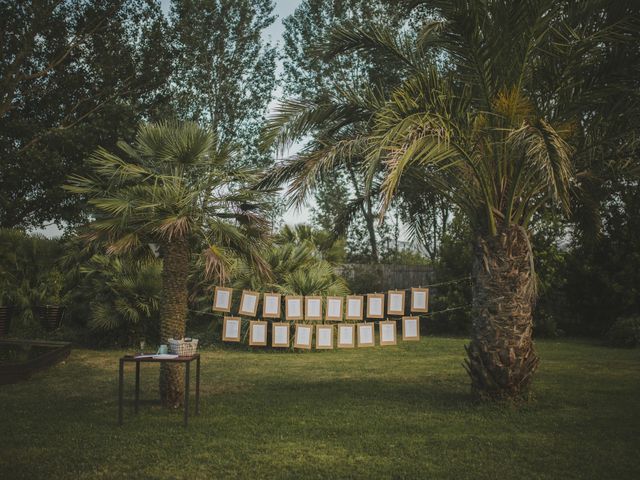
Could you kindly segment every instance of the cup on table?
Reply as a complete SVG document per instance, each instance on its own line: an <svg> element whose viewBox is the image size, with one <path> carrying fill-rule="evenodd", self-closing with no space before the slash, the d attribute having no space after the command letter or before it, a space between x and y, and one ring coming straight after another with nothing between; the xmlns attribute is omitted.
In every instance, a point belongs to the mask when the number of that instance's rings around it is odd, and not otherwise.
<svg viewBox="0 0 640 480"><path fill-rule="evenodd" d="M164 345L160 345L157 353L161 355L168 354L168 346L163 344Z"/></svg>

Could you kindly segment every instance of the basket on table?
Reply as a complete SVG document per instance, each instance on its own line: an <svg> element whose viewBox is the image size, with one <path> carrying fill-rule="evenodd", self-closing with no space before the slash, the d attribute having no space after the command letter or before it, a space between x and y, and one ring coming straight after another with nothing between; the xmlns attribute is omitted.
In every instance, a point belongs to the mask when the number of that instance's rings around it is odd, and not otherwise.
<svg viewBox="0 0 640 480"><path fill-rule="evenodd" d="M168 340L169 346L169 350L172 354L176 354L180 356L190 356L195 354L197 349L198 343L198 339L185 338L178 340L170 338Z"/></svg>

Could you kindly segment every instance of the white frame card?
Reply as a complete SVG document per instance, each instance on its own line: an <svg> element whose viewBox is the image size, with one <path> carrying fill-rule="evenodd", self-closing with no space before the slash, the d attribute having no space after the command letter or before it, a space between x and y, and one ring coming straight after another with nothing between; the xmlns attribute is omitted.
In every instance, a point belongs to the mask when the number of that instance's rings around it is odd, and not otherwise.
<svg viewBox="0 0 640 480"><path fill-rule="evenodd" d="M343 297L335 296L328 296L326 299L326 311L325 320L330 321L342 321L343 317Z"/></svg>
<svg viewBox="0 0 640 480"><path fill-rule="evenodd" d="M267 346L267 321L250 321L249 330L249 346ZM255 338L258 337L258 339Z"/></svg>
<svg viewBox="0 0 640 480"><path fill-rule="evenodd" d="M358 335L358 347L371 347L375 346L375 334L374 323L362 323L357 325Z"/></svg>
<svg viewBox="0 0 640 480"><path fill-rule="evenodd" d="M322 320L322 296L305 296L305 320L316 321Z"/></svg>
<svg viewBox="0 0 640 480"><path fill-rule="evenodd" d="M366 317L378 319L384 318L384 294L367 294L367 313Z"/></svg>
<svg viewBox="0 0 640 480"><path fill-rule="evenodd" d="M338 327L338 333L337 348L355 348L355 324L339 324ZM348 330L350 333L347 334Z"/></svg>
<svg viewBox="0 0 640 480"><path fill-rule="evenodd" d="M299 320L303 320L303 296L285 296L285 316L286 320L292 321Z"/></svg>
<svg viewBox="0 0 640 480"><path fill-rule="evenodd" d="M346 297L346 314L345 316L346 320L363 320L363 296L355 295L350 295Z"/></svg>
<svg viewBox="0 0 640 480"><path fill-rule="evenodd" d="M214 298L212 310L227 313L231 311L232 298L233 294L233 290L230 288L220 287L216 286L214 290Z"/></svg>
<svg viewBox="0 0 640 480"><path fill-rule="evenodd" d="M241 315L255 317L257 312L260 295L260 293L247 290L243 290L241 298L239 310L237 315Z"/></svg>
<svg viewBox="0 0 640 480"><path fill-rule="evenodd" d="M316 325L316 336L315 349L334 349L334 325Z"/></svg>
<svg viewBox="0 0 640 480"><path fill-rule="evenodd" d="M307 349L312 349L313 331L313 325L300 324L296 324L295 336L294 343L294 348Z"/></svg>
<svg viewBox="0 0 640 480"><path fill-rule="evenodd" d="M403 317L402 320L403 327L402 330L402 337L403 341L420 341L420 318L415 316L412 317Z"/></svg>
<svg viewBox="0 0 640 480"><path fill-rule="evenodd" d="M397 345L397 321L380 321L379 324L379 329L380 345L383 346Z"/></svg>
<svg viewBox="0 0 640 480"><path fill-rule="evenodd" d="M224 317L223 321L223 325L222 340L229 342L240 342L241 338L241 333L242 323L240 317ZM235 332L235 336L231 335Z"/></svg>
<svg viewBox="0 0 640 480"><path fill-rule="evenodd" d="M280 318L281 314L281 294L277 293L263 293L263 312L262 316L265 318Z"/></svg>
<svg viewBox="0 0 640 480"><path fill-rule="evenodd" d="M424 313L428 313L429 303L429 288L411 288L411 312Z"/></svg>
<svg viewBox="0 0 640 480"><path fill-rule="evenodd" d="M405 303L405 292L401 290L391 290L388 292L387 313L389 315L404 315Z"/></svg>
<svg viewBox="0 0 640 480"><path fill-rule="evenodd" d="M288 348L290 344L290 324L283 322L273 322L272 325L272 347L281 348ZM286 340L281 337L285 336Z"/></svg>

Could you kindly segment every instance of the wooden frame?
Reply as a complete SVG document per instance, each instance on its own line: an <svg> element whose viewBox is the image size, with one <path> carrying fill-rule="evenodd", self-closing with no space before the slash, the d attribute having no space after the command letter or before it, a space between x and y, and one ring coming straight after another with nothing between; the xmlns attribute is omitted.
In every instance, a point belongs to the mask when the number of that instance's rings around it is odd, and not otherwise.
<svg viewBox="0 0 640 480"><path fill-rule="evenodd" d="M250 321L249 328L249 346L267 346L267 321ZM254 338L257 336L259 338Z"/></svg>
<svg viewBox="0 0 640 480"><path fill-rule="evenodd" d="M429 302L429 288L411 288L411 305L410 310L411 312L424 313L428 312ZM416 300L419 300L424 298L424 302L420 302L420 304L416 305Z"/></svg>
<svg viewBox="0 0 640 480"><path fill-rule="evenodd" d="M358 339L358 347L371 347L375 346L375 332L374 323L361 323L357 325Z"/></svg>
<svg viewBox="0 0 640 480"><path fill-rule="evenodd" d="M380 321L379 324L379 342L381 346L397 345L397 321Z"/></svg>
<svg viewBox="0 0 640 480"><path fill-rule="evenodd" d="M367 294L367 310L366 318L384 318L384 294ZM376 311L372 311L372 307L376 307Z"/></svg>
<svg viewBox="0 0 640 480"><path fill-rule="evenodd" d="M277 293L263 293L263 312L262 314L263 318L281 318L281 294ZM273 308L275 305L275 309Z"/></svg>
<svg viewBox="0 0 640 480"><path fill-rule="evenodd" d="M334 349L334 325L329 325L325 324L323 325L316 325L316 336L315 349ZM329 334L329 343L325 342L327 335L327 331Z"/></svg>
<svg viewBox="0 0 640 480"><path fill-rule="evenodd" d="M229 313L231 310L233 291L231 288L220 287L216 286L214 290L214 298L212 310L215 311L224 312ZM226 299L226 303L224 302Z"/></svg>
<svg viewBox="0 0 640 480"><path fill-rule="evenodd" d="M240 342L241 338L241 334L242 322L240 317L224 317L223 321L223 325L222 340L229 342ZM229 335L229 330L231 329L232 334L235 328L236 337ZM230 328L230 324L236 325Z"/></svg>
<svg viewBox="0 0 640 480"><path fill-rule="evenodd" d="M338 327L338 331L337 348L355 348L355 324L341 324L336 327ZM347 338L346 331L350 331Z"/></svg>
<svg viewBox="0 0 640 480"><path fill-rule="evenodd" d="M335 296L330 296L326 298L326 311L325 320L330 321L342 321L343 317L343 297Z"/></svg>
<svg viewBox="0 0 640 480"><path fill-rule="evenodd" d="M304 298L305 306L304 310L305 320L316 321L322 320L322 296L305 296Z"/></svg>
<svg viewBox="0 0 640 480"><path fill-rule="evenodd" d="M303 320L303 296L285 296L285 318L290 321L297 320ZM293 307L295 303L299 303L297 315Z"/></svg>
<svg viewBox="0 0 640 480"><path fill-rule="evenodd" d="M313 331L313 325L300 324L296 324L295 336L294 341L294 348L307 349L312 349ZM307 333L307 342L300 342L300 335L304 335L305 330Z"/></svg>
<svg viewBox="0 0 640 480"><path fill-rule="evenodd" d="M290 344L290 324L285 322L273 322L272 325L272 347L283 348L288 348ZM282 331L282 329L286 329L286 341L283 341L277 337L279 337L278 331Z"/></svg>
<svg viewBox="0 0 640 480"><path fill-rule="evenodd" d="M260 294L261 293L247 290L243 290L242 294L239 308L238 315L243 315L248 316L255 317L257 312L259 300L260 298ZM245 302L248 302L247 308L245 310ZM253 299L253 303L251 303L251 299Z"/></svg>
<svg viewBox="0 0 640 480"><path fill-rule="evenodd" d="M363 309L364 297L356 295L350 295L346 297L346 314L345 316L346 320L363 320ZM356 307L357 312L354 312L351 307L357 304L354 302L359 302L359 306Z"/></svg>
<svg viewBox="0 0 640 480"><path fill-rule="evenodd" d="M402 335L403 341L420 341L420 317L402 317L402 323L403 326L402 331ZM415 326L412 326L413 322L415 322Z"/></svg>
<svg viewBox="0 0 640 480"><path fill-rule="evenodd" d="M388 292L387 311L387 315L405 315L405 292L402 290L391 290Z"/></svg>

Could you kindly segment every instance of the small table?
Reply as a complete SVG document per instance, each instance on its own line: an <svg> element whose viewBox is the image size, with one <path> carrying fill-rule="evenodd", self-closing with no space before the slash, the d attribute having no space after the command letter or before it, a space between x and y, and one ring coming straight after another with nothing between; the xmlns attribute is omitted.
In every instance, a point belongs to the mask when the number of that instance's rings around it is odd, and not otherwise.
<svg viewBox="0 0 640 480"><path fill-rule="evenodd" d="M195 414L199 414L200 367L200 354L195 354L188 356L180 356L176 358L162 358L127 356L119 358L119 404L118 417L119 425L123 425L123 398L124 376L124 365L128 362L135 362L136 366L135 383L135 394L134 413L138 414L140 377L140 363L181 363L185 364L185 387L184 410L184 426L188 426L189 401L190 379L190 365L195 359L196 363Z"/></svg>

